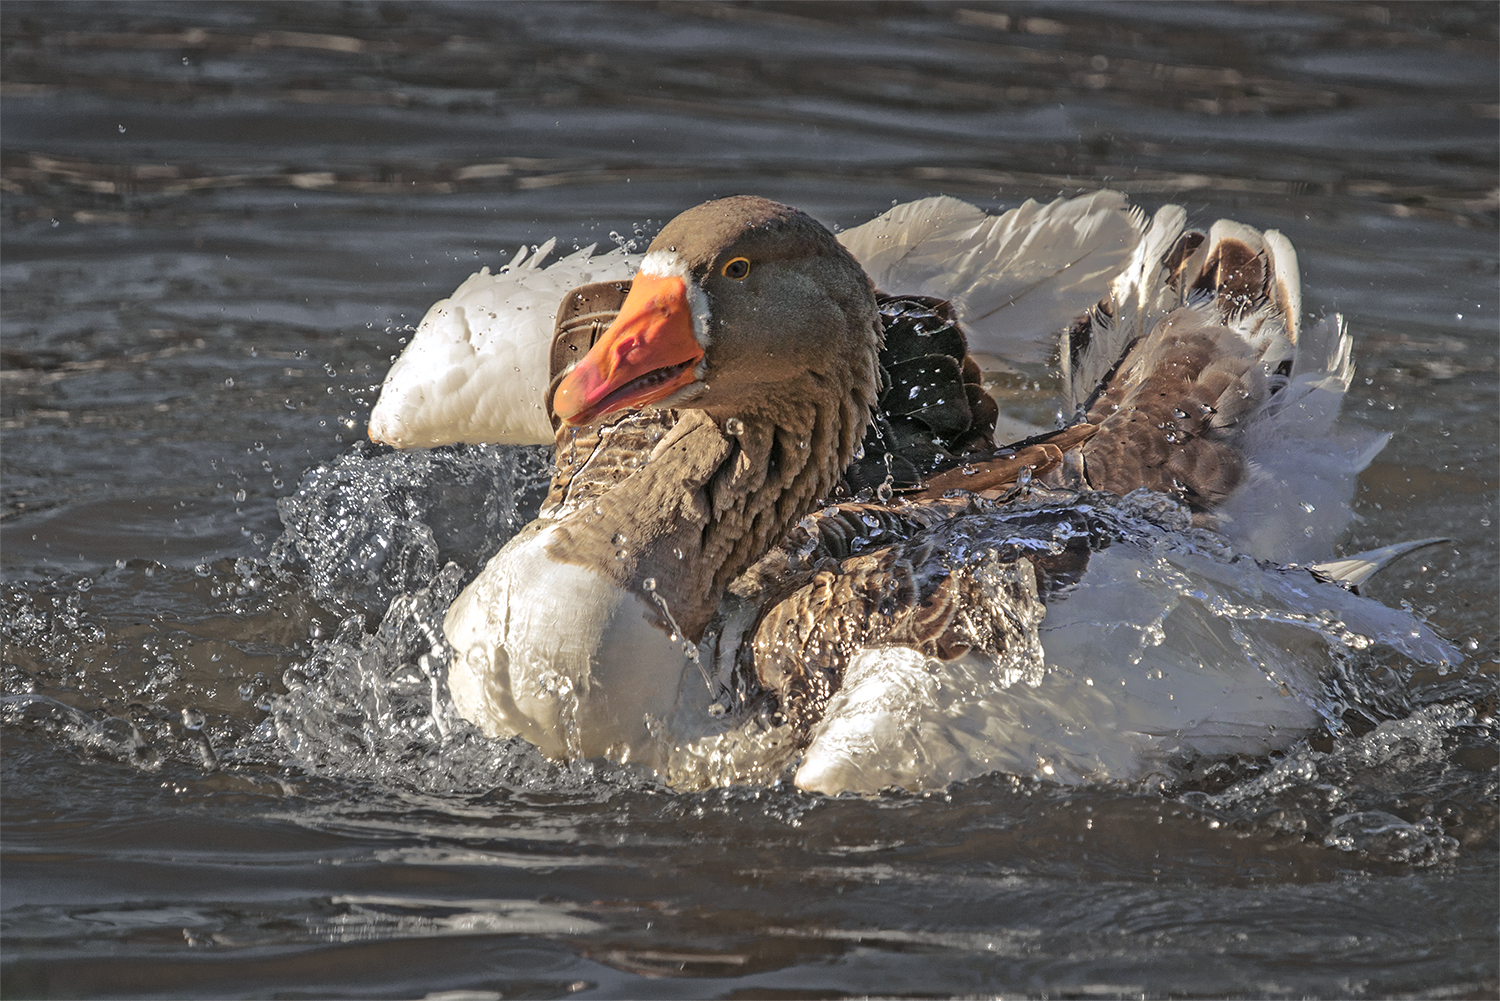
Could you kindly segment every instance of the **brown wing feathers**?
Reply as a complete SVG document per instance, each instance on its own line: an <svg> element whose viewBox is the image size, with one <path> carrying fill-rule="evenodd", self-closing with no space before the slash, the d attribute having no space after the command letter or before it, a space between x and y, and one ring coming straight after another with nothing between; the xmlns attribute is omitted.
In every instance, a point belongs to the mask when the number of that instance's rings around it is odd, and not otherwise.
<svg viewBox="0 0 1500 1001"><path fill-rule="evenodd" d="M953 659L974 648L999 659L1026 631L1019 614L1039 602L1038 590L987 572L994 564L1012 564L1023 557L1031 561L1041 592L1077 579L1093 547L1101 544L1078 513L1046 510L1007 519L1003 528L1012 537L996 549L991 530L981 530L985 544L976 547L967 535L970 523L955 514L993 515L962 500L896 507L858 504L839 505L807 518L788 541L806 569L779 577L767 573L749 582L742 595L762 597L763 614L740 654L740 670L776 697L778 714L804 734L821 718L826 701L840 689L849 658L862 647L900 645L940 659ZM867 553L848 555L859 543L863 539L875 547ZM755 589L763 583L770 589L757 595ZM905 512L904 524L890 523Z"/></svg>
<svg viewBox="0 0 1500 1001"><path fill-rule="evenodd" d="M1197 232L1184 232L1163 261L1168 287L1190 303L1171 311L1133 345L1090 402L1085 420L1099 429L1082 447L1083 472L1088 487L1122 494L1143 487L1170 494L1197 510L1209 510L1226 499L1243 480L1247 468L1236 441L1239 425L1265 404L1274 388L1265 371L1264 345L1254 346L1236 329L1247 314L1279 307L1272 268L1259 244L1259 235L1247 230L1207 240Z"/></svg>

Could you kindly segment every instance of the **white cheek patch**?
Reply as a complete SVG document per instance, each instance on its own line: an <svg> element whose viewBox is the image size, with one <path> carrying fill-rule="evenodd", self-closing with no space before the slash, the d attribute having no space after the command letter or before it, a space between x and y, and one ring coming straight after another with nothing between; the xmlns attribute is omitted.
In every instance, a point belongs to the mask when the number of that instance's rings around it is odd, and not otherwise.
<svg viewBox="0 0 1500 1001"><path fill-rule="evenodd" d="M676 277L682 280L686 289L695 338L701 347L707 349L712 339L709 330L710 311L708 301L701 288L696 284L684 263L676 253L657 249L647 254L639 266L637 273L655 277Z"/></svg>

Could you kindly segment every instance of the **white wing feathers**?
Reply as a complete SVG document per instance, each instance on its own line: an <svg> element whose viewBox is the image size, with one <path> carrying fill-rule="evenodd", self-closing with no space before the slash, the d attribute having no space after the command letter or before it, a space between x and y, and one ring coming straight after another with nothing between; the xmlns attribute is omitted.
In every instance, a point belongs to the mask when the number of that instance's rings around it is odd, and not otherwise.
<svg viewBox="0 0 1500 1001"><path fill-rule="evenodd" d="M387 375L370 419L370 439L403 448L459 443L550 444L555 436L542 404L549 375L549 360L557 306L568 289L591 282L628 278L641 258L617 249L595 257L592 245L544 267L540 266L556 243L550 240L527 258L524 246L512 263L493 275L486 268L466 279L451 296L434 304Z"/></svg>
<svg viewBox="0 0 1500 1001"><path fill-rule="evenodd" d="M1139 243L1145 220L1139 209L1127 208L1124 194L1101 190L1082 197L1056 200L1046 205L1031 200L996 217L952 197L933 197L902 205L838 237L882 291L933 296L951 301L969 336L970 349L984 367L1004 367L996 361L1031 363L1047 361L1056 346L1055 334L1103 298Z"/></svg>

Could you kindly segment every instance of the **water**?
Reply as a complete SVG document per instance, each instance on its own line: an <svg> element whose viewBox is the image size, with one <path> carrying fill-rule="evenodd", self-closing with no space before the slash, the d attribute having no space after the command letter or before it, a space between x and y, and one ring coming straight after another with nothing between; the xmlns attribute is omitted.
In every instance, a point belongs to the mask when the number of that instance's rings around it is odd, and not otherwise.
<svg viewBox="0 0 1500 1001"><path fill-rule="evenodd" d="M1492 996L1496 993L1496 616L1496 25L1492 5L579 6L7 5L3 18L4 350L4 987L8 996L159 997L836 996L846 994ZM1151 206L1175 199L1202 225L1223 214L1287 233L1300 251L1308 312L1344 311L1358 338L1347 422L1396 437L1362 478L1346 552L1436 534L1454 541L1402 561L1368 589L1385 604L1411 606L1467 655L1445 675L1376 649L1344 660L1325 691L1345 725L1275 758L1209 763L1167 788L1071 787L992 774L930 795L831 800L771 786L676 794L610 765L556 766L523 745L489 743L434 708L427 630L451 591L536 508L545 459L503 448L382 457L359 445L373 389L423 310L481 265L503 266L521 246L640 240L680 209L714 194L765 193L848 227L899 201L943 191L993 207L1108 184ZM1049 422L1056 388L1029 372L1002 385L1002 405L1025 421Z"/></svg>

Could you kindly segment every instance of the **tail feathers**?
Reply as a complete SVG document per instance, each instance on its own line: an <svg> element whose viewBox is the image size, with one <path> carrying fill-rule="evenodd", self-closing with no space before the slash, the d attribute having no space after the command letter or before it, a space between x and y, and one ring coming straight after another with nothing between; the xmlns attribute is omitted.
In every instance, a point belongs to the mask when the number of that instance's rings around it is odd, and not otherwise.
<svg viewBox="0 0 1500 1001"><path fill-rule="evenodd" d="M1127 208L1122 193L1102 191L1045 205L1032 201L994 217L973 206L949 197L925 199L899 206L874 220L840 235L840 240L858 260L880 290L929 296L951 301L970 338L970 351L993 368L997 358L1019 363L1044 362L1051 350L1050 336L1107 295L1111 281L1131 257L1145 224L1140 210Z"/></svg>
<svg viewBox="0 0 1500 1001"><path fill-rule="evenodd" d="M1375 574L1396 560L1410 553L1430 546L1451 542L1449 538L1437 537L1395 544L1314 565L1309 568L1315 576L1338 584L1357 593L1357 589Z"/></svg>

